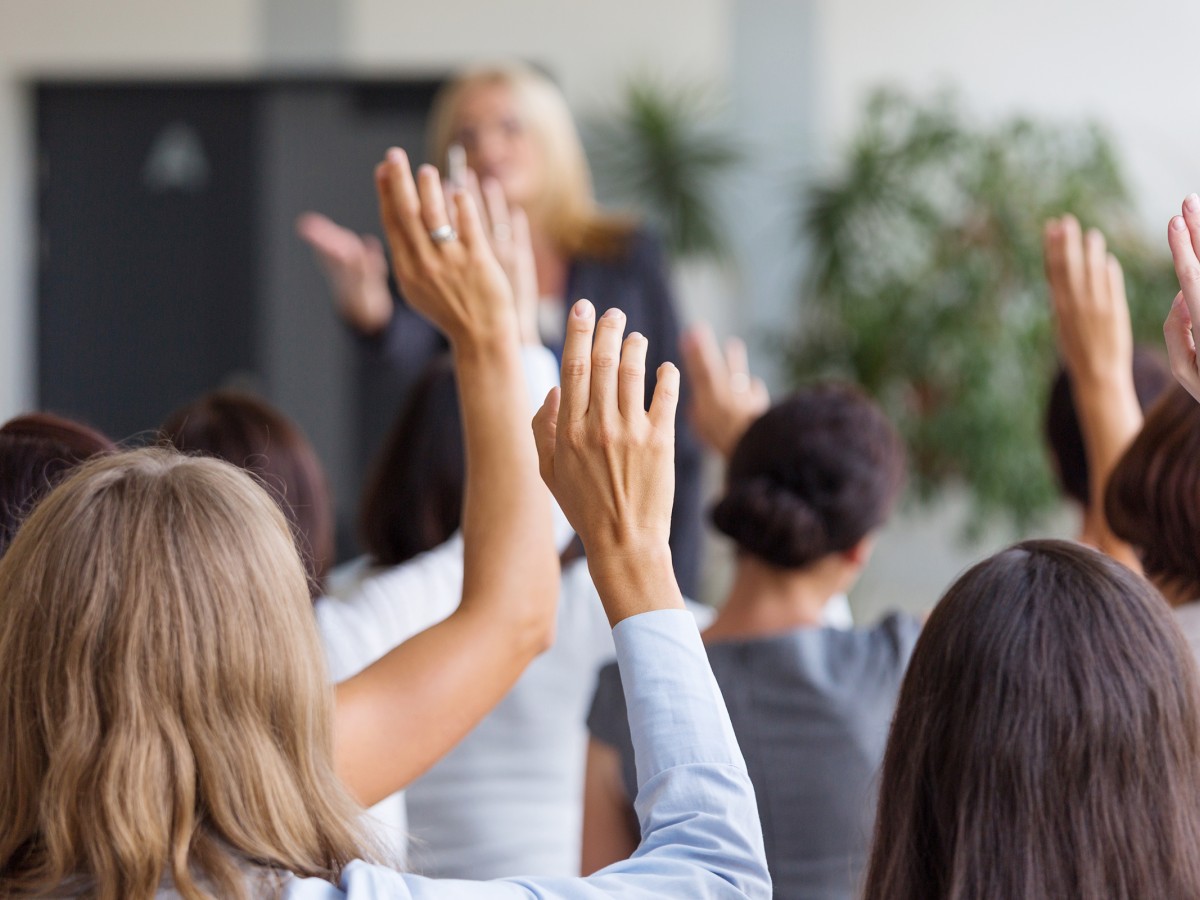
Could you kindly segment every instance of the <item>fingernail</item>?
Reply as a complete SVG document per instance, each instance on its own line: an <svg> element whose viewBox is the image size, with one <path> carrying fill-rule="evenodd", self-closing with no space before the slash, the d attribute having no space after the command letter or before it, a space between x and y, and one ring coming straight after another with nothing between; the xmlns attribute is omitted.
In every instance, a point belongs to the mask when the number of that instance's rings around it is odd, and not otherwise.
<svg viewBox="0 0 1200 900"><path fill-rule="evenodd" d="M592 312L592 305L587 299L581 299L573 306L573 314L580 318L588 317Z"/></svg>
<svg viewBox="0 0 1200 900"><path fill-rule="evenodd" d="M403 162L404 156L403 152L398 147L391 147L387 152L386 156L389 161L395 163L399 163Z"/></svg>
<svg viewBox="0 0 1200 900"><path fill-rule="evenodd" d="M1194 213L1200 211L1200 197L1198 197L1196 193L1192 193L1184 200L1184 208L1188 211Z"/></svg>
<svg viewBox="0 0 1200 900"><path fill-rule="evenodd" d="M1170 229L1177 231L1181 231L1186 230L1186 224L1181 216L1174 216L1170 222Z"/></svg>
<svg viewBox="0 0 1200 900"><path fill-rule="evenodd" d="M603 313L601 318L607 319L616 317L622 315L621 310L615 307L610 307Z"/></svg>

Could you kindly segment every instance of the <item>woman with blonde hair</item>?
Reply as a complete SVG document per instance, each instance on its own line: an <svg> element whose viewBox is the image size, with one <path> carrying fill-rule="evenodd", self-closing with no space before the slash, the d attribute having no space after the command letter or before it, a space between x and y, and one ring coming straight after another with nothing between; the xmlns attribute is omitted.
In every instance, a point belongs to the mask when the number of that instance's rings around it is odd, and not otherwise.
<svg viewBox="0 0 1200 900"><path fill-rule="evenodd" d="M636 858L591 879L516 879L501 883L440 883L381 867L357 830L357 810L335 775L335 759L343 750L342 721L326 683L304 570L282 511L249 474L218 460L149 448L90 461L47 497L22 528L0 567L0 664L7 682L0 701L0 896L80 895L108 898L285 896L294 900L346 897L446 898L769 897L770 889L751 785L695 628L672 576L667 538L672 488L672 437L679 373L665 365L648 412L644 407L645 339L633 333L621 343L625 318L615 310L597 322L589 302L573 306L564 352L563 387L550 393L533 424L541 475L584 542L629 683L631 725L642 763L644 840ZM428 237L447 221L435 174L424 170L419 194L403 154L396 150L379 172L383 213L399 271L441 323L453 324L470 453L478 447L476 383L503 379L516 354L515 326L486 288L501 277L469 198L457 199L462 237L441 248ZM548 535L526 515L514 521L492 509L493 522L471 521L468 530L513 531L518 542L550 546ZM537 582L539 573L516 564L498 573L468 547L465 582L491 577ZM446 704L444 720L460 718L458 706Z"/></svg>
<svg viewBox="0 0 1200 900"><path fill-rule="evenodd" d="M515 267L514 243L527 234L534 250L534 272L510 273L537 311L537 328L546 346L561 353L569 298L588 297L619 303L631 327L649 339L651 368L676 355L680 331L662 247L656 237L632 218L604 213L595 202L587 159L564 96L547 76L524 64L510 63L471 68L448 81L433 102L428 129L430 160L447 167L448 178L463 181L477 197L494 252L507 268ZM418 319L388 283L386 258L377 238L357 234L316 213L306 213L298 222L299 233L312 247L327 276L342 318L365 339L370 353L379 356L407 389L443 347L440 336ZM673 517L672 548L682 587L693 595L700 554L700 448L684 424L677 438L677 493ZM471 171L448 172L450 158L457 155Z"/></svg>

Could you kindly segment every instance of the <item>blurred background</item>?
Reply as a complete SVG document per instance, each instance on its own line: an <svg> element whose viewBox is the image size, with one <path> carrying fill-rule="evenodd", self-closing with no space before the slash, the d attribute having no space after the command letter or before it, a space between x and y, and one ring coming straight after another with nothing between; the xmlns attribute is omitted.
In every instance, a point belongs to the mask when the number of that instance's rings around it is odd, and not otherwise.
<svg viewBox="0 0 1200 900"><path fill-rule="evenodd" d="M1163 231L1183 195L1200 187L1200 98L1194 85L1200 6L1192 0L959 2L955 0L609 0L605 3L328 0L10 0L0 6L0 421L35 406L77 416L120 438L147 433L173 408L216 385L252 386L301 422L329 467L341 522L350 523L363 469L397 403L335 315L322 274L292 227L298 213L315 208L360 231L377 231L371 167L391 143L424 151L424 114L441 80L467 63L517 58L541 67L561 85L583 130L601 200L648 216L668 240L682 315L748 338L754 366L778 393L807 378L832 374L861 381L887 406L908 439L914 468L910 496L851 600L863 619L885 606L927 607L962 566L1022 534L1072 534L1073 514L1058 505L1040 435L1040 414L1055 360L1040 272L1039 223L1047 215L1069 209L1104 229L1126 268L1139 336L1153 344L1173 294ZM719 596L723 548L712 546L708 595Z"/></svg>

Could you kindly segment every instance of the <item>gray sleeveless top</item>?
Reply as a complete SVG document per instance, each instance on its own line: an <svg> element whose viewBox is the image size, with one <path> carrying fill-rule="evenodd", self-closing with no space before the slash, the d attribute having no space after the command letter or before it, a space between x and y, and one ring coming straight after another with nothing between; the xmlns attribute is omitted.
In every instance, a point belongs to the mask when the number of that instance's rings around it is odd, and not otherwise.
<svg viewBox="0 0 1200 900"><path fill-rule="evenodd" d="M755 788L775 897L788 900L849 900L857 896L872 831L878 775L901 680L921 627L915 617L893 613L872 627L851 629L807 628L768 638L713 643L706 648L714 673L723 694ZM602 669L588 722L592 737L619 750L624 781L630 799L636 793L636 775L620 677L615 664Z"/></svg>

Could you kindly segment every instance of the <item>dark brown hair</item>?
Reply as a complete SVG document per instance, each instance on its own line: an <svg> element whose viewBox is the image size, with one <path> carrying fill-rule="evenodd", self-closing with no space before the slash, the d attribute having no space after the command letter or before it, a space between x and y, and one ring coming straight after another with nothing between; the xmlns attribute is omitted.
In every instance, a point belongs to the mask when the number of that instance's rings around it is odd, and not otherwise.
<svg viewBox="0 0 1200 900"><path fill-rule="evenodd" d="M887 519L903 481L904 451L897 433L881 410L856 388L843 385L823 385L802 390L776 404L751 425L735 449L729 465L726 492L712 512L713 525L736 542L739 549L778 567L801 568L827 555L848 550Z"/></svg>
<svg viewBox="0 0 1200 900"><path fill-rule="evenodd" d="M0 428L0 557L5 553L18 528L40 499L70 470L95 455L116 450L116 445L103 434L87 426L59 416L47 413L31 413L11 419Z"/></svg>
<svg viewBox="0 0 1200 900"><path fill-rule="evenodd" d="M1055 463L1055 473L1062 491L1086 509L1091 505L1086 450L1073 398L1070 377L1060 364L1047 401L1044 431L1047 444ZM1135 391L1142 410L1148 409L1174 382L1166 365L1160 354L1147 348L1138 347L1134 350L1132 371Z"/></svg>
<svg viewBox="0 0 1200 900"><path fill-rule="evenodd" d="M1200 597L1200 405L1181 387L1174 387L1149 411L1141 431L1118 462L1109 480L1105 496L1105 515L1114 534L1135 548L1147 576L1162 590L1188 592Z"/></svg>
<svg viewBox="0 0 1200 900"><path fill-rule="evenodd" d="M875 835L865 888L866 900L977 900L981 898L1192 898L1200 896L1200 687L1193 656L1162 597L1140 577L1095 551L1063 541L1031 541L1008 549L968 570L948 591L934 611L917 644L901 690L883 765Z"/></svg>
<svg viewBox="0 0 1200 900"><path fill-rule="evenodd" d="M460 527L465 487L465 449L452 359L447 355L432 360L422 374L374 462L361 499L359 527L362 543L377 565L395 566L444 542Z"/></svg>
<svg viewBox="0 0 1200 900"><path fill-rule="evenodd" d="M324 472L315 451L299 427L281 412L257 397L240 391L218 389L173 412L162 426L161 437L180 451L217 457L253 473L273 496L290 523L310 579L310 593L316 597L334 556L334 531L332 503Z"/></svg>

